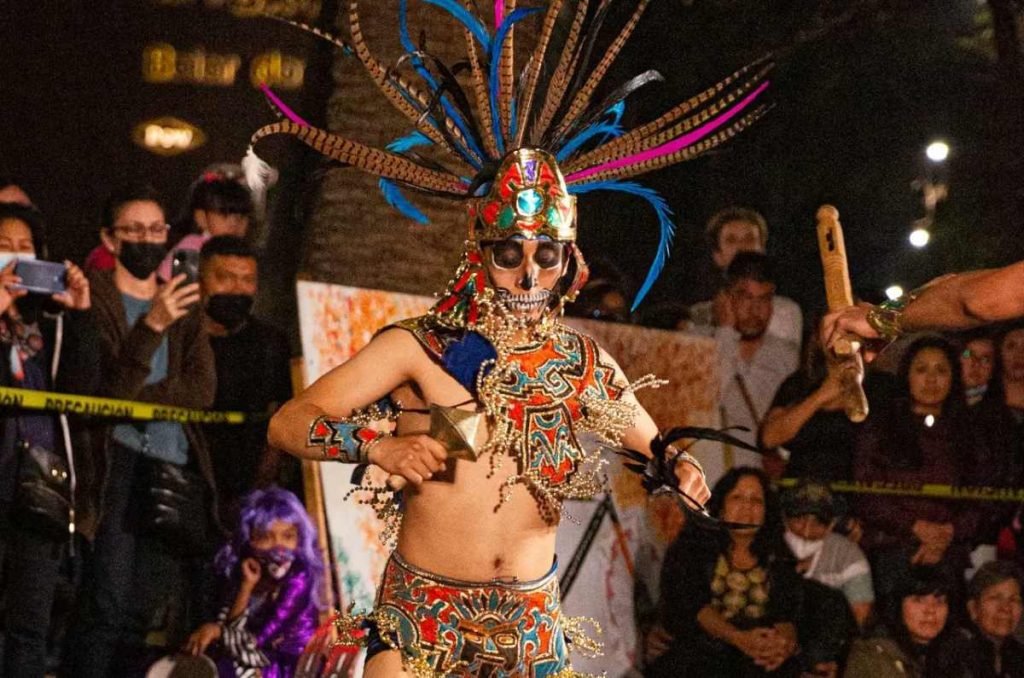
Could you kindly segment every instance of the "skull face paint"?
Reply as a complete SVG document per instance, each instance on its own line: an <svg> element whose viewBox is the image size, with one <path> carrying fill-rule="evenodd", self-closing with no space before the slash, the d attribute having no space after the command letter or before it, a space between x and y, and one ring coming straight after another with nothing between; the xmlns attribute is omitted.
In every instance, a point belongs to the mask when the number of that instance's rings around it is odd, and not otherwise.
<svg viewBox="0 0 1024 678"><path fill-rule="evenodd" d="M554 289L567 267L567 259L564 244L548 240L525 240L518 237L484 243L486 268L497 293L498 300L513 314L538 319L551 304Z"/></svg>

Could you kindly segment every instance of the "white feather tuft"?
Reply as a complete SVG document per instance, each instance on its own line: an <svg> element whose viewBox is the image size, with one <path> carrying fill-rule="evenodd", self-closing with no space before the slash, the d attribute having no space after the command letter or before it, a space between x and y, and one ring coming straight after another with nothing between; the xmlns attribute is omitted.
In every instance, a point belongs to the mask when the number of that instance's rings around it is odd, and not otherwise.
<svg viewBox="0 0 1024 678"><path fill-rule="evenodd" d="M267 193L278 181L279 175L278 171L270 165L258 157L250 145L241 163L246 185L250 190L257 216L262 219L265 212Z"/></svg>

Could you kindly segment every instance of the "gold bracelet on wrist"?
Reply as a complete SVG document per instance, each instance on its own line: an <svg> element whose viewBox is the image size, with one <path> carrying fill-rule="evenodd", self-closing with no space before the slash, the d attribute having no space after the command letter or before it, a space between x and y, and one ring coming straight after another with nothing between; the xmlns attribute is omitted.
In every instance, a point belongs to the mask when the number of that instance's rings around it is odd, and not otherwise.
<svg viewBox="0 0 1024 678"><path fill-rule="evenodd" d="M866 320L871 327L883 338L888 341L892 341L902 336L903 332L900 321L902 313L902 309L889 309L881 307L874 307L867 312Z"/></svg>

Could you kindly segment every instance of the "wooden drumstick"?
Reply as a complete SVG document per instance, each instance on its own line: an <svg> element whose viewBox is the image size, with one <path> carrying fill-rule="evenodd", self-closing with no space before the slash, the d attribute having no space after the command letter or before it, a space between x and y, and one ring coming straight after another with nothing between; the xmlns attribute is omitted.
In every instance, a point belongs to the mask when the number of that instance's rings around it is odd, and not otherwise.
<svg viewBox="0 0 1024 678"><path fill-rule="evenodd" d="M816 213L818 240L823 269L827 301L830 311L840 310L854 304L844 240L838 210L830 205L822 205ZM842 387L845 413L852 422L862 422L867 416L870 408L863 389L864 365L860 351L861 342L849 336L843 336L836 339L831 347L835 356L829 356L829 372L839 370Z"/></svg>

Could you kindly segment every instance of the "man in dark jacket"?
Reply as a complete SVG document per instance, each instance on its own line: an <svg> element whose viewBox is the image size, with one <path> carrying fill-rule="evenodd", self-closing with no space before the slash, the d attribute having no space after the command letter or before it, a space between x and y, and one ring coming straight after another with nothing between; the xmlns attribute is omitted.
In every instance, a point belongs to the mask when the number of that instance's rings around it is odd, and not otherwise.
<svg viewBox="0 0 1024 678"><path fill-rule="evenodd" d="M283 332L250 314L258 286L258 265L255 251L243 239L232 236L216 236L203 245L200 257L200 283L203 299L204 321L215 357L217 380L215 409L271 414L292 396L289 343ZM301 470L296 459L267 446L267 421L254 421L242 425L208 424L204 429L211 452L223 524L235 524L240 499L256 487L275 482L297 493L301 492Z"/></svg>
<svg viewBox="0 0 1024 678"><path fill-rule="evenodd" d="M197 565L208 551L215 496L212 468L205 443L197 426L172 422L126 422L110 426L98 440L94 458L96 468L88 494L94 503L83 521L83 530L95 536L66 673L76 677L131 675L131 665L149 630L163 628L169 645L176 646L190 627L190 595L200 590ZM91 278L94 317L100 333L101 395L181 407L208 408L213 402L215 379L212 355L197 306L199 287L179 275L161 287L155 272L166 251L167 227L163 210L151 188L130 186L112 195L105 209L101 236L118 260L113 272L98 272ZM111 667L115 656L124 666Z"/></svg>

